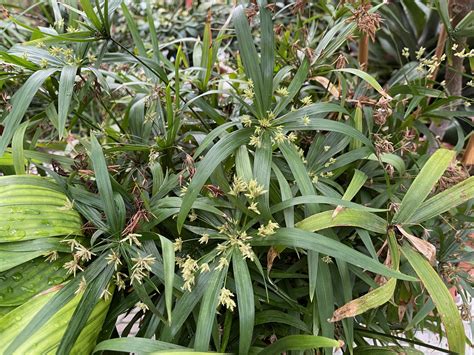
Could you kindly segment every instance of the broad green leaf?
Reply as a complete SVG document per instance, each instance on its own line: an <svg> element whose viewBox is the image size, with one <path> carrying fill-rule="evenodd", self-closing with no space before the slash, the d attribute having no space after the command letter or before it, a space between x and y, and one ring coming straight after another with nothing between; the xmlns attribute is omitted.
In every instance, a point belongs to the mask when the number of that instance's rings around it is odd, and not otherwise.
<svg viewBox="0 0 474 355"><path fill-rule="evenodd" d="M0 306L17 306L24 303L37 294L51 287L59 284L63 282L68 278L67 271L63 268L63 264L71 260L70 255L61 254L56 261L47 261L43 256L26 262L24 257L22 264L8 270L0 273L0 280L3 280L0 284ZM0 250L0 255L3 253ZM25 252L20 253L25 255Z"/></svg>
<svg viewBox="0 0 474 355"><path fill-rule="evenodd" d="M448 341L450 350L460 354L465 354L465 333L461 317L458 309L448 289L438 274L424 257L415 251L407 244L403 244L402 249L403 255L405 256L427 290L433 301L441 318Z"/></svg>
<svg viewBox="0 0 474 355"><path fill-rule="evenodd" d="M328 228L343 226L350 226L362 228L381 234L387 233L387 221L372 213L364 211L348 209L344 209L335 216L333 218L333 211L327 211L315 214L297 223L295 227L308 231L316 231Z"/></svg>
<svg viewBox="0 0 474 355"><path fill-rule="evenodd" d="M446 149L439 149L429 158L415 179L406 193L401 203L398 211L393 218L393 222L399 224L407 223L410 219L417 211L432 190L434 186L451 162L455 155L455 151L451 151Z"/></svg>
<svg viewBox="0 0 474 355"><path fill-rule="evenodd" d="M471 177L466 180L430 198L421 204L414 214L409 219L406 223L414 224L419 223L438 216L445 212L462 204L474 198L474 177Z"/></svg>
<svg viewBox="0 0 474 355"><path fill-rule="evenodd" d="M75 347L77 352L78 345L76 341L84 341L84 339L79 339L81 334L81 330L85 328L87 324L94 324L90 318L93 314L94 310L98 304L104 303L108 304L109 302L102 299L103 292L109 291L113 291L113 288L109 290L109 283L113 275L114 269L114 265L107 265L97 277L88 283L69 321L59 344L58 353L66 353L64 354L74 353L73 348ZM95 324L97 330L96 335L101 328L100 324ZM86 345L90 348L92 345L90 342Z"/></svg>
<svg viewBox="0 0 474 355"><path fill-rule="evenodd" d="M67 328L63 327L61 331L57 331L56 325L67 316L67 320L69 320L83 293L75 294L83 275L87 283L95 279L107 266L105 255L102 255L92 262L88 267L79 277L73 279L66 284L56 292L43 303L37 304L35 302L43 297L34 298L20 307L16 308L13 312L22 309L22 311L18 311L21 315L25 314L25 318L21 317L24 322L20 323L16 322L16 328L8 330L11 337L12 341L5 344L4 355L24 354L23 348L33 345L40 340L44 341L46 346L50 346L57 347L62 336ZM86 326L89 336L97 336L104 318L99 317L95 317L96 322L91 322ZM108 307L108 302L99 301L100 306L93 310L105 315ZM92 347L89 341L84 344L79 344L86 349ZM47 337L43 336L40 332L53 333L55 336ZM36 311L32 312L26 305L31 305L32 302L32 308ZM26 309L21 308L25 306Z"/></svg>
<svg viewBox="0 0 474 355"><path fill-rule="evenodd" d="M33 98L46 79L48 79L51 75L57 71L57 69L52 69L39 70L32 74L19 90L12 96L11 101L12 109L2 122L4 129L2 136L0 138L0 156L2 155L10 142L29 106Z"/></svg>
<svg viewBox="0 0 474 355"><path fill-rule="evenodd" d="M67 116L69 111L74 88L77 69L78 67L74 65L70 66L69 65L62 68L59 85L58 100L58 124L59 138L62 139L65 135L65 129Z"/></svg>
<svg viewBox="0 0 474 355"><path fill-rule="evenodd" d="M233 272L236 288L237 306L239 317L239 354L248 354L252 340L255 317L255 312L254 295L252 281L246 262L243 258L242 254L236 249L232 258Z"/></svg>
<svg viewBox="0 0 474 355"><path fill-rule="evenodd" d="M266 237L253 238L250 244L258 246L265 246L282 245L288 247L301 248L316 251L347 262L351 264L370 271L384 276L393 277L404 280L414 281L417 279L393 270L385 266L379 262L338 241L332 239L319 234L314 233L295 228L279 228L274 235Z"/></svg>
<svg viewBox="0 0 474 355"><path fill-rule="evenodd" d="M307 350L319 348L339 348L343 345L342 341L331 339L324 337L308 335L290 335L276 341L276 342L260 351L258 354L261 355L270 355L279 354L288 350Z"/></svg>

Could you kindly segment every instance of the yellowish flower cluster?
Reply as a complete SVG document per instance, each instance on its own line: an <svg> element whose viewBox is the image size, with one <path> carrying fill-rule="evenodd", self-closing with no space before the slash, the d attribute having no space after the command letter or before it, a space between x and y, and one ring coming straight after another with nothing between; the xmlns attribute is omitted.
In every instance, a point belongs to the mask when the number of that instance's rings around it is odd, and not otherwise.
<svg viewBox="0 0 474 355"><path fill-rule="evenodd" d="M219 304L224 306L232 312L233 312L236 306L236 302L231 298L235 295L229 290L224 287L224 288L221 289L219 297Z"/></svg>
<svg viewBox="0 0 474 355"><path fill-rule="evenodd" d="M275 234L277 229L279 228L279 224L277 222L269 221L267 225L261 225L258 230L258 235L264 237L269 236Z"/></svg>
<svg viewBox="0 0 474 355"><path fill-rule="evenodd" d="M252 100L254 97L254 85L252 80L250 78L247 82L247 87L248 88L244 89L244 97L250 100Z"/></svg>
<svg viewBox="0 0 474 355"><path fill-rule="evenodd" d="M264 188L263 185L259 185L256 180L252 179L246 183L241 177L235 176L233 182L229 195L237 196L244 191L245 196L251 199L255 199L261 195L267 192Z"/></svg>
<svg viewBox="0 0 474 355"><path fill-rule="evenodd" d="M83 271L83 269L80 264L81 261L85 262L90 261L94 254L88 249L76 240L74 239L67 239L62 241L64 243L69 244L70 248L73 253L73 260L66 262L63 266L67 271L68 274L73 274L75 277L78 270Z"/></svg>
<svg viewBox="0 0 474 355"><path fill-rule="evenodd" d="M426 69L431 77L437 70L441 63L446 59L446 55L444 53L439 59L436 55L431 58L432 59L425 58L421 58L419 66L417 68L418 71L422 71L422 72Z"/></svg>
<svg viewBox="0 0 474 355"><path fill-rule="evenodd" d="M134 264L132 267L131 281L133 282L136 281L141 284L144 277L148 276L149 271L151 271L151 265L155 264L156 259L150 255L143 257L139 255L135 258L131 258L131 259Z"/></svg>
<svg viewBox="0 0 474 355"><path fill-rule="evenodd" d="M182 276L184 281L185 281L182 287L183 290L191 291L192 287L195 283L195 273L199 268L197 261L192 258L188 255L185 261L180 265L182 269Z"/></svg>
<svg viewBox="0 0 474 355"><path fill-rule="evenodd" d="M115 271L117 271L119 266L123 264L122 263L120 259L120 255L115 252L115 250L111 250L113 251L107 255L106 259L108 264L109 264L113 263Z"/></svg>
<svg viewBox="0 0 474 355"><path fill-rule="evenodd" d="M285 87L279 87L276 91L277 95L285 97L289 95L289 92L287 88Z"/></svg>
<svg viewBox="0 0 474 355"><path fill-rule="evenodd" d="M255 255L249 243L252 238L244 231L239 230L232 226L226 223L218 227L219 233L224 235L229 238L226 242L220 243L217 247L218 254L221 254L225 251L230 247L237 246L239 250L244 258L253 261L255 257ZM220 261L223 262L222 257ZM220 262L218 267L219 269ZM233 223L236 224L236 222Z"/></svg>

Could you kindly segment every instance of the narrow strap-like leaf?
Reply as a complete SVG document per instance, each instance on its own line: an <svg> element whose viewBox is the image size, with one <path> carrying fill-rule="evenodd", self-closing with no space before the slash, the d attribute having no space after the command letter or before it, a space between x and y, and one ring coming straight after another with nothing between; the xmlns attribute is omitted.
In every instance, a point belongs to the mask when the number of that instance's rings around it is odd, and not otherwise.
<svg viewBox="0 0 474 355"><path fill-rule="evenodd" d="M451 151L446 149L439 149L429 158L415 179L406 193L402 201L398 211L393 218L393 222L399 224L406 223L417 211L433 188L436 183L449 165L455 155L455 151Z"/></svg>
<svg viewBox="0 0 474 355"><path fill-rule="evenodd" d="M460 354L465 354L465 333L460 313L448 289L437 273L424 257L412 249L411 245L405 244L402 247L403 256L405 256L412 267L421 280L424 286L433 300L439 314L445 330L450 350Z"/></svg>
<svg viewBox="0 0 474 355"><path fill-rule="evenodd" d="M72 65L63 67L61 73L59 85L58 102L58 124L59 138L62 139L65 134L65 130L67 115L69 111L74 88L76 74L77 70L77 66Z"/></svg>

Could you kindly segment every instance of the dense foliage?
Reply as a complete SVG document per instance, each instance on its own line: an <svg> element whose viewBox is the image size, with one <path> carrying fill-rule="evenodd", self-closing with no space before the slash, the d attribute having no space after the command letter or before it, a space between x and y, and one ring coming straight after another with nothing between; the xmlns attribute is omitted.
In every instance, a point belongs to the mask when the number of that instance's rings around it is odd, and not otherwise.
<svg viewBox="0 0 474 355"><path fill-rule="evenodd" d="M448 8L448 1L305 1L269 3L263 0L237 5L193 5L125 1L53 0L23 3L9 2L2 7L0 50L1 125L0 158L0 352L6 354L77 354L107 351L144 353L208 351L239 354L330 353L337 347L345 353L418 353L413 344L436 348L418 341L416 331L425 328L446 337L451 351L462 354L470 345L461 320L469 318L472 278L462 263L472 258L472 204L474 200L474 177L469 177L467 149L471 129L474 50L468 46L474 31L472 9ZM123 314L129 315L126 326L118 332L116 323Z"/></svg>

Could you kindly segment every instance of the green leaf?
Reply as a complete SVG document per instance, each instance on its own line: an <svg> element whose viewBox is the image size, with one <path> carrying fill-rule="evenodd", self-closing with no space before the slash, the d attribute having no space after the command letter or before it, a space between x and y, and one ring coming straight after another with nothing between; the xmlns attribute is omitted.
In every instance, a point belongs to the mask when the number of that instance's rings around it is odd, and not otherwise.
<svg viewBox="0 0 474 355"><path fill-rule="evenodd" d="M99 32L101 32L103 27L101 22L97 15L96 14L90 0L80 0L80 3L87 17L94 26Z"/></svg>
<svg viewBox="0 0 474 355"><path fill-rule="evenodd" d="M18 175L22 175L26 173L25 168L25 161L26 163L24 152L24 137L27 127L28 129L29 122L22 123L13 136L12 143L12 155L15 172Z"/></svg>
<svg viewBox="0 0 474 355"><path fill-rule="evenodd" d="M354 174L350 183L343 195L342 200L346 200L349 201L353 199L354 197L359 191L365 183L367 181L368 177L366 174L359 170L355 169Z"/></svg>
<svg viewBox="0 0 474 355"><path fill-rule="evenodd" d="M252 281L247 265L240 252L236 249L232 258L233 268L233 273L236 287L236 291L239 319L239 354L248 354L252 340L255 317L255 312L254 295Z"/></svg>
<svg viewBox="0 0 474 355"><path fill-rule="evenodd" d="M390 97L376 80L376 79L369 74L364 71L358 69L350 68L343 68L341 69L337 69L332 71L341 72L345 72L353 74L359 77L365 81L384 97L390 98Z"/></svg>
<svg viewBox="0 0 474 355"><path fill-rule="evenodd" d="M162 245L163 264L165 280L164 284L165 286L165 298L166 308L168 316L168 320L171 324L172 316L172 305L173 285L174 279L175 259L175 255L173 243L169 240L160 235L161 247Z"/></svg>
<svg viewBox="0 0 474 355"><path fill-rule="evenodd" d="M344 209L335 216L333 216L333 211L325 211L311 216L297 223L295 227L308 231L316 231L328 228L343 226L350 226L362 228L381 234L385 234L387 230L387 221L372 213L360 210Z"/></svg>
<svg viewBox="0 0 474 355"><path fill-rule="evenodd" d="M380 306L389 301L393 294L397 283L397 279L391 278L385 284L346 304L335 311L330 321L333 322L339 321L348 317L354 317L369 310ZM390 250L390 254L392 258L392 266L394 270L398 270L400 257L399 256L399 252L393 232L390 232L388 238Z"/></svg>
<svg viewBox="0 0 474 355"><path fill-rule="evenodd" d="M77 69L77 66L69 66L69 65L62 68L59 85L58 100L58 123L59 139L62 139L65 135L65 131L66 121L69 110L74 88Z"/></svg>
<svg viewBox="0 0 474 355"><path fill-rule="evenodd" d="M121 224L115 204L114 196L106 161L101 147L95 136L91 135L91 147L89 155L93 165L96 178L97 187L104 204L105 212L106 217L112 232L119 232L121 229Z"/></svg>
<svg viewBox="0 0 474 355"><path fill-rule="evenodd" d="M0 336L4 341L0 346L0 350L6 355L17 353L22 354L27 353L35 346L35 351L42 353L47 349L56 349L66 329L64 326L58 331L57 325L70 319L83 293L75 295L77 290L80 278L76 278L70 281L58 291L48 293L32 299L3 317L0 326ZM97 335L101 327L107 311L109 302L100 301L94 309L88 323L82 331L76 344L78 348L87 353L91 351ZM97 259L90 265L82 275L90 282L99 275L106 264L105 256ZM4 318L11 315L11 322ZM72 353L78 350L73 348Z"/></svg>
<svg viewBox="0 0 474 355"><path fill-rule="evenodd" d="M415 179L406 193L401 203L398 211L393 218L393 222L399 224L405 224L415 214L436 183L442 175L453 159L456 153L446 149L439 149L433 154L425 164Z"/></svg>
<svg viewBox="0 0 474 355"><path fill-rule="evenodd" d="M261 45L261 58L260 62L262 75L262 95L263 107L266 112L270 107L272 97L274 64L275 60L275 45L274 32L271 11L264 6L259 8L260 12L261 38L260 47Z"/></svg>
<svg viewBox="0 0 474 355"><path fill-rule="evenodd" d="M309 327L302 320L291 315L287 313L276 310L271 309L258 312L255 316L255 325L267 324L272 323L280 323L303 331L304 332L310 333Z"/></svg>
<svg viewBox="0 0 474 355"><path fill-rule="evenodd" d="M281 99L277 104L273 111L273 113L277 116L281 111L285 109L288 104L292 102L293 98L296 96L307 77L309 70L309 62L307 58L305 58L298 69L295 75L287 89L288 89L288 95L281 98Z"/></svg>
<svg viewBox="0 0 474 355"><path fill-rule="evenodd" d="M271 219L270 209L269 202L269 192L271 171L272 155L272 145L270 135L269 133L265 132L261 138L261 146L255 149L254 161L253 170L253 175L255 179L259 184L263 186L266 193L258 197L258 207L262 214L262 217L266 219Z"/></svg>
<svg viewBox="0 0 474 355"><path fill-rule="evenodd" d="M45 70L39 70L32 74L19 90L12 96L11 101L12 109L3 121L4 130L2 135L0 138L0 156L2 156L11 140L28 108L33 98L46 79L48 79L58 69L47 69Z"/></svg>
<svg viewBox="0 0 474 355"><path fill-rule="evenodd" d="M101 298L102 292L108 290L110 281L114 272L114 265L107 265L95 279L88 283L69 321L66 329L61 339L57 352L66 354L73 353L72 350L76 342L79 338L82 330L85 328L91 317L97 304L104 303L109 303L106 301L104 302ZM92 344L87 344L89 348ZM100 330L100 325L98 330Z"/></svg>
<svg viewBox="0 0 474 355"><path fill-rule="evenodd" d="M339 348L343 345L342 341L331 339L324 337L308 335L290 335L285 337L278 340L258 353L260 355L270 355L279 354L288 350L306 350L318 348Z"/></svg>
<svg viewBox="0 0 474 355"><path fill-rule="evenodd" d="M251 244L257 246L264 246L283 245L287 247L301 248L316 251L347 262L366 270L386 276L404 280L415 281L416 279L412 277L393 270L385 266L379 262L365 255L342 243L322 235L294 228L279 228L274 235L263 238L256 238L252 239Z"/></svg>
<svg viewBox="0 0 474 355"><path fill-rule="evenodd" d="M445 212L462 204L474 198L474 177L471 177L466 180L434 196L422 203L416 211L406 223L414 224L419 223L438 216Z"/></svg>
<svg viewBox="0 0 474 355"><path fill-rule="evenodd" d="M208 351L213 325L215 324L214 319L216 315L216 310L219 300L219 296L225 276L227 272L227 268L224 268L220 270L214 270L202 300L197 323L194 345L194 349L198 351Z"/></svg>
<svg viewBox="0 0 474 355"><path fill-rule="evenodd" d="M263 83L263 78L259 62L259 57L253 42L253 38L244 8L240 5L235 8L233 12L233 21L237 35L239 50L240 48L240 54L247 77L253 81L255 96L255 103L257 107L257 111L260 117L264 117L266 113L265 109L263 96L264 88L262 87ZM270 83L270 89L272 86L270 81Z"/></svg>
<svg viewBox="0 0 474 355"><path fill-rule="evenodd" d="M461 317L458 309L448 289L438 274L424 257L412 249L407 243L402 246L402 252L418 276L431 297L436 306L445 330L450 350L460 354L465 354L465 333Z"/></svg>
<svg viewBox="0 0 474 355"><path fill-rule="evenodd" d="M136 337L129 337L127 338L123 338L109 339L97 344L93 352L94 353L101 351L131 352L144 353L150 353L162 350L167 350L178 349L183 350L187 349L187 348L174 344L151 339Z"/></svg>
<svg viewBox="0 0 474 355"><path fill-rule="evenodd" d="M201 189L209 177L217 167L224 160L239 147L244 144L248 143L249 138L253 131L252 129L242 129L231 133L223 138L211 148L202 161L196 166L196 173L190 183L184 196L180 211L178 216L177 223L178 231L181 231L184 222L196 198L199 194Z"/></svg>
<svg viewBox="0 0 474 355"><path fill-rule="evenodd" d="M63 282L68 278L67 271L63 268L63 264L71 260L71 256L62 254L55 261L46 261L44 257L40 257L26 262L22 259L23 263L9 270L0 273L0 280L3 280L0 284L0 306L17 306L24 303L37 294L47 289ZM0 255L3 253L0 250ZM20 253L25 255L25 252Z"/></svg>

